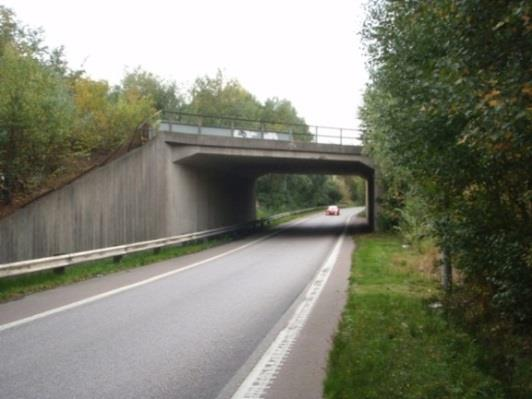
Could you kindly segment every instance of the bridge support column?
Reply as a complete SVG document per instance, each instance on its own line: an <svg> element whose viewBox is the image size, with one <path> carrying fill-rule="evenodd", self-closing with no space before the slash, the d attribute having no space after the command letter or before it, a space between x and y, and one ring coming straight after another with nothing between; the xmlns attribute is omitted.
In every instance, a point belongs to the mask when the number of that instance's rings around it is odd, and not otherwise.
<svg viewBox="0 0 532 399"><path fill-rule="evenodd" d="M378 207L378 198L380 194L380 187L377 180L377 174L374 170L371 174L366 177L366 205L367 219L369 227L371 231L377 231L378 229L377 222L379 205Z"/></svg>

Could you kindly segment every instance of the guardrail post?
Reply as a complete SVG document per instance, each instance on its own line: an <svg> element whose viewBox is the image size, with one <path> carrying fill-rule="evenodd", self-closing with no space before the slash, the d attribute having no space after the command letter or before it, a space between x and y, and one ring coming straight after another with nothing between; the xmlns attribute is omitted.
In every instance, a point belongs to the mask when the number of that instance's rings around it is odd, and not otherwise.
<svg viewBox="0 0 532 399"><path fill-rule="evenodd" d="M293 143L294 139L292 129L293 128L289 128L288 134L289 134L290 141L292 141Z"/></svg>
<svg viewBox="0 0 532 399"><path fill-rule="evenodd" d="M230 126L231 132L231 137L234 137L234 120L231 120Z"/></svg>
<svg viewBox="0 0 532 399"><path fill-rule="evenodd" d="M264 124L261 120L260 125L260 135L261 139L264 139Z"/></svg>
<svg viewBox="0 0 532 399"><path fill-rule="evenodd" d="M320 127L316 126L315 127L315 142L318 143L318 128Z"/></svg>
<svg viewBox="0 0 532 399"><path fill-rule="evenodd" d="M256 229L271 225L273 220L277 220L281 217L292 214L296 214L296 212L289 212L270 217L236 225L208 230L200 232L186 234L147 241L74 253L54 255L51 259L43 258L24 261L14 262L6 264L0 264L0 278L11 276L26 274L43 270L51 270L56 273L64 273L68 267L78 264L101 259L111 259L115 263L120 262L123 257L132 253L151 251L158 253L163 247L179 247L185 244L189 245L193 243L208 242L208 237L212 237L221 235L236 238L243 236L252 232Z"/></svg>
<svg viewBox="0 0 532 399"><path fill-rule="evenodd" d="M343 145L343 130L344 129L340 128L340 145Z"/></svg>
<svg viewBox="0 0 532 399"><path fill-rule="evenodd" d="M201 134L202 132L202 117L198 118L198 134Z"/></svg>

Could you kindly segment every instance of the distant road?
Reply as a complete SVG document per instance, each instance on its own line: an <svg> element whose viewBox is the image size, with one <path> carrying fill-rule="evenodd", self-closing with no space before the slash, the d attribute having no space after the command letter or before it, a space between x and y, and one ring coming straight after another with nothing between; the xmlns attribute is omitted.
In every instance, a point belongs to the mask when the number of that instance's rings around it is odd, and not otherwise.
<svg viewBox="0 0 532 399"><path fill-rule="evenodd" d="M343 211L341 216L316 216L278 234L197 266L152 282L85 304L2 330L0 325L0 398L62 399L85 398L150 398L211 399L217 396L237 374L245 375L253 365L248 365L250 356L257 353L257 348L268 344L265 340L304 290L327 257L342 231L347 218L355 212L351 209Z"/></svg>

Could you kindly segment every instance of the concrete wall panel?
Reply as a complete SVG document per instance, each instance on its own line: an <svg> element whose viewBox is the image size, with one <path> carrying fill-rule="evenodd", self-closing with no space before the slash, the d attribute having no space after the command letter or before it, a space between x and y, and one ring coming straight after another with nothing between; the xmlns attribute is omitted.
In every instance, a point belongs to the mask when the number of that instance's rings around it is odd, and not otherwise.
<svg viewBox="0 0 532 399"><path fill-rule="evenodd" d="M41 198L0 221L0 263L28 259L97 248L166 236L165 219L167 194L164 170L166 165L164 153L168 150L166 144L159 140L155 140L140 148L135 150L105 166L96 169L68 185Z"/></svg>
<svg viewBox="0 0 532 399"><path fill-rule="evenodd" d="M170 162L168 170L168 186L169 195L167 229L167 234L172 235L209 229L221 226L234 224L255 219L255 209L254 178L244 178L211 170L184 166Z"/></svg>

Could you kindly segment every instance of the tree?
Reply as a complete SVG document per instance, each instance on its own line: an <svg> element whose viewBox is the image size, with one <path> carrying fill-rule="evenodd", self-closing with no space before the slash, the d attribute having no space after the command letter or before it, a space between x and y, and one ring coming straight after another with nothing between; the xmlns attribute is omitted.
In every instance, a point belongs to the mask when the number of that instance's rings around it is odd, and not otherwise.
<svg viewBox="0 0 532 399"><path fill-rule="evenodd" d="M259 101L249 92L241 86L239 82L235 80L228 80L226 81L221 71L218 71L215 77L212 78L208 76L197 78L189 92L190 100L184 108L185 111L189 113L256 120L260 118L261 105ZM219 126L230 126L230 120L214 118L205 118L204 123ZM257 128L253 124L249 126L243 123L241 127Z"/></svg>
<svg viewBox="0 0 532 399"><path fill-rule="evenodd" d="M135 90L143 97L148 97L152 99L154 106L158 111L179 112L184 105L184 98L179 92L178 85L174 82L166 82L152 73L144 71L138 68L131 72L126 74L122 81L119 90L128 92Z"/></svg>
<svg viewBox="0 0 532 399"><path fill-rule="evenodd" d="M530 5L527 1L495 0L486 5L474 0L444 0L437 2L415 0L406 2L382 1L375 3L365 24L364 35L370 57L371 79L361 115L365 123L365 144L377 161L398 205L414 194L427 206L421 207L430 224L433 235L444 251L451 254L454 264L464 272L470 292L481 292L486 307L482 317L494 314L523 328L532 325L532 222L531 191L532 137L530 125L531 72L528 61L532 59Z"/></svg>
<svg viewBox="0 0 532 399"><path fill-rule="evenodd" d="M72 137L72 149L77 155L88 156L92 154L104 154L112 151L127 140L140 124L154 116L155 110L152 97L144 95L133 85L112 92L107 82L103 81L94 81L81 77L72 82L72 90L75 107L75 120Z"/></svg>
<svg viewBox="0 0 532 399"><path fill-rule="evenodd" d="M10 204L15 193L31 194L34 190L44 185L49 178L59 174L72 173L71 160L82 157L89 158L94 155L109 154L128 139L138 126L154 115L153 100L161 100L163 94L167 94L168 101L172 100L173 86L155 85L154 94L147 93L152 75L139 73L126 79L127 86L113 93L106 82L96 82L84 77L82 72L70 70L63 56L62 48L50 49L43 45L40 31L27 28L18 22L11 10L0 5L0 187L4 204Z"/></svg>
<svg viewBox="0 0 532 399"><path fill-rule="evenodd" d="M262 107L260 114L261 121L274 122L265 124L269 130L285 132L290 131L295 135L295 139L303 141L310 141L311 137L304 119L298 116L297 111L290 101L283 99L279 99L275 97L267 99Z"/></svg>
<svg viewBox="0 0 532 399"><path fill-rule="evenodd" d="M12 12L4 7L0 7L0 175L4 203L10 204L14 190L25 191L38 184L47 175L57 170L65 156L68 143L69 129L72 122L73 107L69 100L68 88L56 70L43 62L47 54L43 49L38 35L20 26L14 19ZM54 52L55 62L59 55Z"/></svg>

